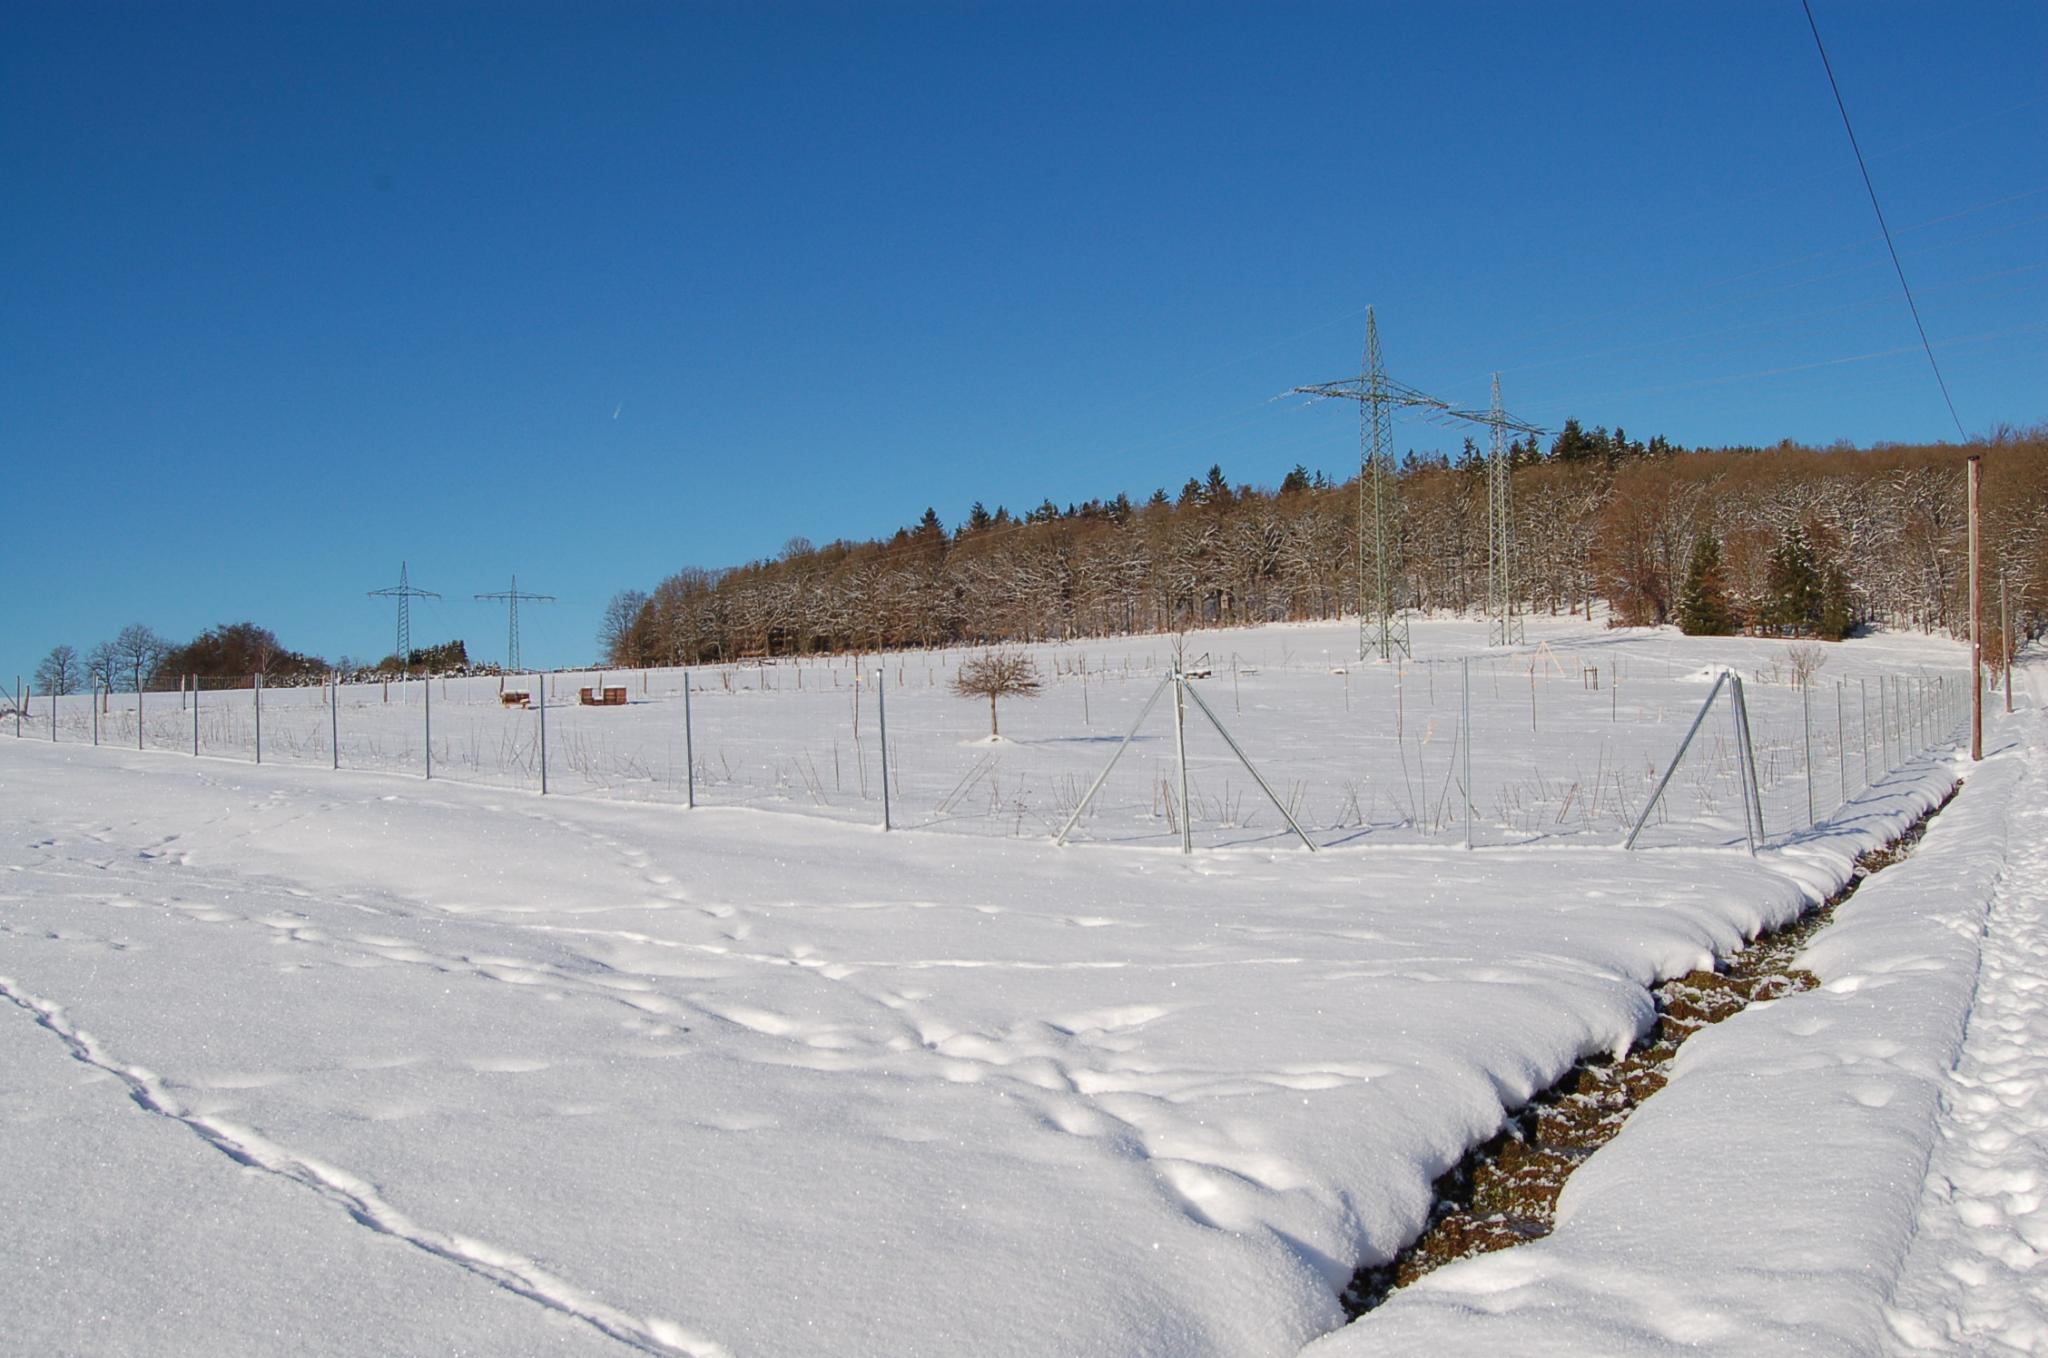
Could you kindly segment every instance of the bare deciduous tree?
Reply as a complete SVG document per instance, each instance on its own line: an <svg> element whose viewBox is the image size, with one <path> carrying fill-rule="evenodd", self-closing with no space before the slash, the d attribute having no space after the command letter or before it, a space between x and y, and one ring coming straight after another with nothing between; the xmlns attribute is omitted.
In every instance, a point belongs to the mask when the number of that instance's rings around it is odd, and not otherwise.
<svg viewBox="0 0 2048 1358"><path fill-rule="evenodd" d="M604 610L597 639L608 663L621 666L634 663L638 658L631 654L634 627L649 596L639 589L624 589L615 594Z"/></svg>
<svg viewBox="0 0 2048 1358"><path fill-rule="evenodd" d="M989 701L991 717L991 739L999 738L997 703L1001 697L1035 697L1041 690L1042 684L1035 664L1029 656L1013 652L991 652L962 662L952 682L953 691L961 697L986 697Z"/></svg>
<svg viewBox="0 0 2048 1358"><path fill-rule="evenodd" d="M48 695L63 696L75 692L82 677L83 666L74 648L68 645L58 645L53 648L39 665L35 673L35 685Z"/></svg>
<svg viewBox="0 0 2048 1358"><path fill-rule="evenodd" d="M1785 647L1784 657L1792 676L1793 683L1802 687L1810 685L1818 670L1824 666L1828 657L1825 647L1813 644L1798 644Z"/></svg>
<svg viewBox="0 0 2048 1358"><path fill-rule="evenodd" d="M872 542L789 543L781 554L721 573L683 572L654 591L646 613L620 617L636 665L800 652L940 645L1019 646L1033 641L1337 616L1357 598L1357 483L1295 477L1277 493L1220 483L1195 481L1179 505L1162 490L1138 505L1121 496L1058 509L1048 503L1022 519L981 509L953 536L928 519ZM1582 611L1603 596L1621 625L1668 622L1698 536L1710 532L1721 543L1731 602L1752 614L1764 601L1771 550L1795 524L1811 535L1823 568L1840 568L1852 621L1956 629L1966 620L1959 450L1950 445L1856 449L1773 448L1686 452L1577 428L1546 456L1534 438L1513 453L1518 600L1525 610ZM1453 464L1432 453L1401 464L1399 591L1421 610L1470 609L1486 597L1486 478L1475 454ZM2006 578L2017 634L2048 628L2048 426L1985 443L1984 549Z"/></svg>
<svg viewBox="0 0 2048 1358"><path fill-rule="evenodd" d="M100 642L89 652L85 663L88 680L101 690L111 691L116 689L124 668L114 642Z"/></svg>
<svg viewBox="0 0 2048 1358"><path fill-rule="evenodd" d="M146 682L170 647L152 628L140 623L132 623L121 630L112 644L114 655L133 681L133 676L138 675Z"/></svg>

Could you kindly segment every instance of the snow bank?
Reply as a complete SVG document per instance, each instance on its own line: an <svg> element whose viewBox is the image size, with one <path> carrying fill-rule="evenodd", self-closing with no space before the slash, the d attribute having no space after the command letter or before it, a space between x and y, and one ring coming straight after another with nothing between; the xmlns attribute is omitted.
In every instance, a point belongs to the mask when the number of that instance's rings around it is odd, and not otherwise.
<svg viewBox="0 0 2048 1358"><path fill-rule="evenodd" d="M1567 1183L1555 1234L1535 1244L1440 1269L1357 1324L1308 1349L1315 1358L1386 1353L1565 1355L1624 1353L1871 1355L1888 1334L1884 1307L1914 1234L1946 1076L1964 1043L1988 902L2009 851L2010 818L2024 766L2011 754L1980 766L1910 859L1870 879L1801 960L1824 981L1822 989L1755 1006L1684 1045L1667 1086ZM1839 858L1821 836L1802 850L1815 871Z"/></svg>

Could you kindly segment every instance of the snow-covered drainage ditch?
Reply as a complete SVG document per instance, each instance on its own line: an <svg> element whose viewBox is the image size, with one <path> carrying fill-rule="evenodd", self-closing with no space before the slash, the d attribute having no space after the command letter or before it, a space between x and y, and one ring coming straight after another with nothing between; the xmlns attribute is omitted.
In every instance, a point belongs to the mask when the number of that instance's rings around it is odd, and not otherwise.
<svg viewBox="0 0 2048 1358"><path fill-rule="evenodd" d="M1589 1056L1511 1115L1498 1133L1474 1146L1433 1184L1434 1200L1425 1228L1390 1261L1360 1267L1341 1297L1347 1316L1354 1320L1380 1306L1395 1293L1445 1264L1517 1246L1551 1234L1560 1193L1572 1172L1617 1134L1634 1111L1664 1087L1680 1046L1692 1035L1757 1003L1816 988L1820 979L1792 964L1868 877L1905 859L1961 787L1958 782L1892 842L1858 856L1850 879L1830 897L1780 929L1765 932L1710 971L1698 970L1666 980L1653 988L1658 1018L1646 1035L1622 1057Z"/></svg>

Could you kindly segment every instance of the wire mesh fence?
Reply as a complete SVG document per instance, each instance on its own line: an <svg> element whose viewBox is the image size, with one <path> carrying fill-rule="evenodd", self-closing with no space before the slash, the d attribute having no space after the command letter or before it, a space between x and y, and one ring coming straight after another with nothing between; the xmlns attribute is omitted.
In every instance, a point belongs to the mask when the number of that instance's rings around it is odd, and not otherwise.
<svg viewBox="0 0 2048 1358"><path fill-rule="evenodd" d="M1025 837L1057 835L1119 749L1123 753L1073 826L1072 841L1136 845L1284 845L1295 821L1317 845L1617 842L1636 822L1723 666L1616 645L1469 653L1436 660L1365 664L1309 643L1234 650L1140 641L1027 648L1042 683L1035 697L968 698L953 691L965 650L794 659L676 669L458 677L280 687L206 680L163 690L27 698L11 716L23 736L296 767L362 770L568 795L785 812L881 824L925 831ZM1742 656L1758 797L1771 838L1827 820L1894 769L1954 738L1967 715L1967 676L1919 668L1826 676L1758 643ZM1644 845L1743 843L1744 777L1740 734L1725 714L1710 713L1640 836ZM1157 698L1177 662L1198 700L1177 730L1172 699Z"/></svg>

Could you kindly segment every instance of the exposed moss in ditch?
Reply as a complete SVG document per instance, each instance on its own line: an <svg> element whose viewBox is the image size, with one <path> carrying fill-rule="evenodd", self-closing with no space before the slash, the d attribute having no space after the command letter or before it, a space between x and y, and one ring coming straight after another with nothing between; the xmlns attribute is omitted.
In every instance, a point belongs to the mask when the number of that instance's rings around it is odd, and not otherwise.
<svg viewBox="0 0 2048 1358"><path fill-rule="evenodd" d="M1752 1004L1815 988L1819 978L1790 964L1868 876L1907 858L1930 822L1956 794L1953 786L1941 802L1886 846L1861 855L1847 884L1832 897L1782 928L1763 935L1711 971L1696 971L1667 980L1653 989L1659 1017L1647 1035L1624 1058L1589 1057L1511 1116L1504 1127L1435 1181L1432 1213L1421 1235L1389 1263L1360 1267L1342 1296L1347 1313L1352 1320L1381 1304L1391 1293L1447 1263L1517 1245L1550 1233L1563 1182L1578 1165L1615 1135L1636 1107L1664 1087L1671 1061L1686 1038Z"/></svg>

